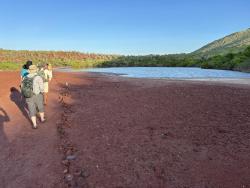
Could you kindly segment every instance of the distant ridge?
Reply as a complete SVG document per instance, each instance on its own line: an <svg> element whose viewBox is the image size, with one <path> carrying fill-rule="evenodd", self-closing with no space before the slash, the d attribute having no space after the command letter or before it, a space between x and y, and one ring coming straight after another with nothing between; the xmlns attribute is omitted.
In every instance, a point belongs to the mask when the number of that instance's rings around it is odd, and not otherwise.
<svg viewBox="0 0 250 188"><path fill-rule="evenodd" d="M247 29L239 32L233 33L225 37L214 41L191 53L191 54L201 56L210 57L216 55L221 55L229 53L234 53L242 51L248 46L250 46L250 28Z"/></svg>

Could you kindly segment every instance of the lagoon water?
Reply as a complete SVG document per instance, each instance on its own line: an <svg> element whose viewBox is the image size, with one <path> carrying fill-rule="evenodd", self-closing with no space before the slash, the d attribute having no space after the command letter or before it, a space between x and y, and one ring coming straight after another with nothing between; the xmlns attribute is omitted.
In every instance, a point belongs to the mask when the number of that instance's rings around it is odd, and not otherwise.
<svg viewBox="0 0 250 188"><path fill-rule="evenodd" d="M61 69L61 71L72 72L78 71L85 72L107 73L112 74L118 74L125 77L142 78L168 78L189 79L210 78L250 78L250 73L245 73L234 71L223 70L205 69L197 68L177 67L118 67L114 68L98 68L82 69L78 70L68 69Z"/></svg>

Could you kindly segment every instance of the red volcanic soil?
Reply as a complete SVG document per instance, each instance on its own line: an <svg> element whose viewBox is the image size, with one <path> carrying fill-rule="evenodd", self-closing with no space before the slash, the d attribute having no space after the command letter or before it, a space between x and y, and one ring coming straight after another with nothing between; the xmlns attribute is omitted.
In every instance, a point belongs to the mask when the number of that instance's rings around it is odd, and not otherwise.
<svg viewBox="0 0 250 188"><path fill-rule="evenodd" d="M0 72L0 187L18 187L22 188L33 187L70 187L145 188L149 187L156 188L246 188L250 187L250 86L180 81L157 80L143 79L125 79L114 76L106 76L84 73L55 73L55 77L51 84L49 104L46 108L46 114L48 121L44 124L39 124L38 130L33 130L27 117L26 107L19 92L19 75L15 72Z"/></svg>

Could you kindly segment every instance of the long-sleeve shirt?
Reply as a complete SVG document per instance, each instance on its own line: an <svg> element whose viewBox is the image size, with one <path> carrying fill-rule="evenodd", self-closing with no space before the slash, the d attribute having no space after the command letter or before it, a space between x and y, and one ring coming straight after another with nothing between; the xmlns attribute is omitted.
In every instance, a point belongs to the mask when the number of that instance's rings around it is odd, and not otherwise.
<svg viewBox="0 0 250 188"><path fill-rule="evenodd" d="M30 78L34 77L33 82L33 93L36 95L40 94L38 93L43 93L44 91L44 86L43 79L35 73L31 73L33 74L29 74L26 76Z"/></svg>

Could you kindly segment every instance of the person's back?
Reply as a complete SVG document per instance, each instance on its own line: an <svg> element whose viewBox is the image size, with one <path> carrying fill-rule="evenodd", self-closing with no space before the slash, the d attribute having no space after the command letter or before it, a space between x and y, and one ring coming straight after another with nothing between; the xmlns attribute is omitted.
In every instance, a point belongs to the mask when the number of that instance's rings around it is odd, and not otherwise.
<svg viewBox="0 0 250 188"><path fill-rule="evenodd" d="M40 94L38 93L43 93L44 91L44 83L42 77L40 76L36 73L31 73L26 76L29 78L33 78L33 93L36 95Z"/></svg>
<svg viewBox="0 0 250 188"><path fill-rule="evenodd" d="M32 61L27 61L26 64L24 64L22 68L20 73L21 75L21 81L29 74L29 70L28 72L29 66L33 65L32 64Z"/></svg>
<svg viewBox="0 0 250 188"><path fill-rule="evenodd" d="M23 65L23 66L20 73L21 77L21 80L25 79L23 78L26 77L29 73L28 72L28 68L27 70L26 65Z"/></svg>
<svg viewBox="0 0 250 188"><path fill-rule="evenodd" d="M51 82L52 76L52 70L49 69L53 67L49 66L49 64L46 64L44 68L44 79L45 77L44 82L44 104L47 105L48 99L49 85L50 80Z"/></svg>
<svg viewBox="0 0 250 188"><path fill-rule="evenodd" d="M50 73L48 69L44 69L44 78L45 78L44 82L49 82L51 80L50 75Z"/></svg>

